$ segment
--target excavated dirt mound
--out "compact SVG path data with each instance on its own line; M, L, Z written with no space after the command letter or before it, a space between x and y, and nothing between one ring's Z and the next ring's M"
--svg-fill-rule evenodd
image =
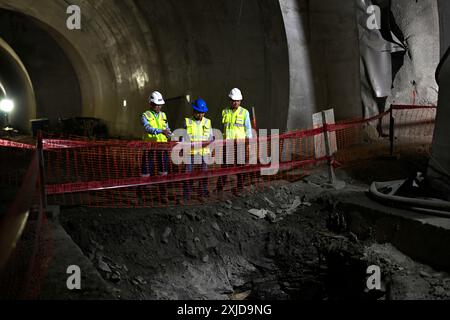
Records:
M108 210L77 208L63 211L61 217L63 226L106 279L115 286L116 298L131 299L257 299L339 299L348 297L371 298L365 291L366 270L369 262L364 259L364 246L353 237L347 238L343 226L339 226L339 219L330 211L333 206L316 195L324 191L304 181L293 185L271 187L266 192L249 194L228 202L197 207L139 210ZM248 211L253 209L256 214L268 214L264 219ZM340 235L330 232L329 228L344 232Z
M371 238L363 242L349 232L343 214L337 211L333 198L325 187L326 177L322 172L295 183L281 182L263 191L253 190L231 201L197 207L182 207L165 209L119 210L77 208L61 210L61 223L106 281L113 287L114 297L121 299L223 299L248 300L323 299L330 300L353 299L448 299L450 295L450 282L447 274L437 273L430 268L413 261L388 244L378 246ZM399 161L375 161L338 172L338 176L347 182L347 190L366 190L368 183L383 175L407 176L423 168L425 160L404 158ZM367 289L367 268L372 265L381 266L383 283L381 290L371 291Z

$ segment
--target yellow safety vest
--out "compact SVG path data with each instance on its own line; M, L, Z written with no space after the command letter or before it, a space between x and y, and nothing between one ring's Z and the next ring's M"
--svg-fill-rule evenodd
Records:
M190 138L191 142L195 143L196 142L206 142L211 140L211 120L204 117L200 123L191 118L185 118L187 132ZM205 155L210 154L210 150L208 146L204 148L198 150L194 149L191 151L191 155Z
M245 139L246 137L245 123L245 119L247 112L246 108L240 107L234 112L231 108L225 109L222 114L223 120L222 120L224 127L225 132L224 135L226 140L235 139Z
M151 127L158 129L163 130L167 129L167 117L165 113L164 112L160 112L160 114L158 118L154 113L154 112L149 111L145 113L144 114L144 115L148 121ZM168 142L168 141L167 137L163 134L153 135L149 133L148 133L144 135L144 139L145 141L154 142L159 142L163 143Z

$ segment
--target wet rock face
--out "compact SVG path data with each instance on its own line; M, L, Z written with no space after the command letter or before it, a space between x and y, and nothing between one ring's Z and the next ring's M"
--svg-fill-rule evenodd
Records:
M403 65L396 77L394 81L392 93L388 100L388 104L394 103L399 104L408 104L427 105L436 105L438 97L438 86L435 79L435 72L440 60L439 29L439 18L437 0L431 0L414 1L406 0L393 0L391 10L397 24L404 35L409 51L405 56Z

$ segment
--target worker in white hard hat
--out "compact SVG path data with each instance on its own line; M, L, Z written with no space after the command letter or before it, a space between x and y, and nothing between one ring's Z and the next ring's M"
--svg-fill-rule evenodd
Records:
M161 110L165 103L164 99L161 93L156 91L149 96L149 102L150 110L146 111L141 117L141 121L145 131L143 140L147 142L160 143L167 143L172 135L167 118L167 115L163 112ZM142 177L146 178L157 174L161 176L165 176L168 175L168 168L169 160L168 151L161 149L156 145L150 147L150 149L143 152ZM161 202L167 202L167 190L165 184L160 184Z
M224 136L226 140L247 139L245 138L252 139L252 131L251 120L249 111L241 106L243 98L242 92L237 88L233 88L229 95L229 106L222 113L222 120L224 128Z
M237 140L252 139L253 137L250 114L248 110L240 105L243 100L243 96L241 90L237 88L231 90L228 96L229 100L229 106L223 110L222 114L223 132L225 140ZM244 178L244 174L237 174L237 188L233 191L240 192L243 188ZM227 182L228 178L226 175L218 179L217 190L222 191ZM227 156L225 151L224 153L224 166L228 168L227 161ZM235 161L237 159L237 155L228 155L228 157L233 156ZM238 166L237 160L233 166Z

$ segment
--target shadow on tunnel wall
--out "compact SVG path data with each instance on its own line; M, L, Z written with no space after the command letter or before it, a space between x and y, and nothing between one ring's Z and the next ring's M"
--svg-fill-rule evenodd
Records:
M310 17L306 21L310 23L308 39L312 43L309 47L313 69L316 101L316 107L314 111L318 112L326 108L334 108L336 120L342 120L361 116L361 105L359 73L359 53L358 32L356 20L356 5L354 1L342 1L324 0L320 1L308 0L307 2Z
M136 0L135 3L141 15L152 18L146 20L155 42L155 52L159 56L162 79L162 86L152 89L161 91L169 101L166 110L173 129L182 125L184 117L190 116L192 112L187 103L181 98L189 94L192 100L202 97L207 102L210 110L207 116L212 119L214 127L221 128L221 111L228 106L228 94L232 88L238 87L243 91L244 97L243 106L248 108L255 107L259 128L276 128L285 129L288 115L289 85L289 64L286 39L280 7L277 0L194 0L187 1L169 0L156 0L150 1Z
M310 128L312 124L312 114L331 108L335 110L336 120L360 117L362 112L361 107L359 72L359 59L358 32L356 20L356 5L354 1L341 1L325 0L321 1L303 0L280 0L285 22L286 33L288 38L290 58L290 102L288 122L288 129Z

